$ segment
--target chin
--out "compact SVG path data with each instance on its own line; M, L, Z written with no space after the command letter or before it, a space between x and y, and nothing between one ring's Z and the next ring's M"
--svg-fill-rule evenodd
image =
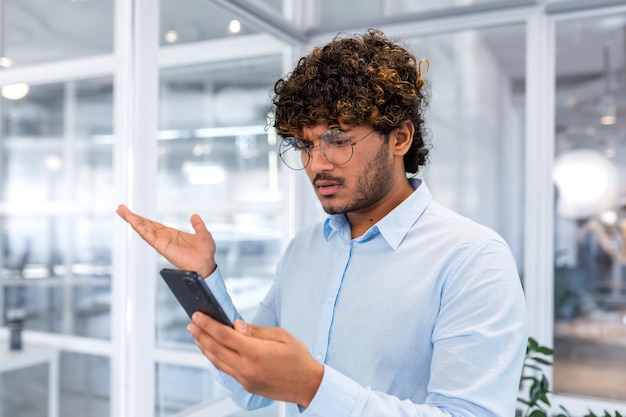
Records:
M322 207L324 211L328 214L339 214L343 213L343 210L341 210L334 206L330 204L323 204L322 202Z

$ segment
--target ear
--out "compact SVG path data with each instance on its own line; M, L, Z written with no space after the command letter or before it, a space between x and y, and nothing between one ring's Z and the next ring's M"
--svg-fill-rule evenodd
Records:
M409 120L404 120L400 125L392 134L391 140L393 148L394 155L400 156L404 156L408 151L412 143L415 130L413 123Z

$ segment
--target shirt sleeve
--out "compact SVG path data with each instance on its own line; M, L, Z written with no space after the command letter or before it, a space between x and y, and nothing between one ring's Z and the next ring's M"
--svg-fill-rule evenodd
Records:
M210 366L210 371L215 379L229 395L236 404L240 407L247 410L252 410L270 405L273 401L262 396L248 393L234 378L220 371L209 362ZM227 291L226 286L221 274L219 266L205 281L225 312L232 321L243 318L237 310L233 303L231 298Z
M408 400L401 400L393 396L364 387L330 367L325 366L324 376L316 394L308 408L303 410L302 417L370 417L379 416L410 417L450 417L448 413L436 407L420 404L415 404Z

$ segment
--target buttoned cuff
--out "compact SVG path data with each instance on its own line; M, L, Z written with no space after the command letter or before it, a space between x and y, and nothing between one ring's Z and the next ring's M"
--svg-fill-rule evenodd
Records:
M369 389L364 388L354 381L330 367L325 365L323 377L320 385L314 397L309 405L301 414L302 417L342 417L359 416L363 410Z
M237 311L230 297L218 266L214 272L205 279L205 282L219 303L226 314L231 320L233 322L237 319L241 319L240 315Z

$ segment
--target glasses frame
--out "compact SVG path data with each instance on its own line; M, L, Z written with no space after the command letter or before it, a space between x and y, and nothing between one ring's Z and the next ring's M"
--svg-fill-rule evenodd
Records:
M284 165L293 170L299 171L304 169L309 165L312 158L311 151L315 148L320 147L320 152L324 159L334 165L343 165L349 162L352 158L354 154L354 146L377 131L375 129L356 140L352 139L347 132L339 129L330 129L320 136L319 145L307 144L303 139L292 136L286 137L282 139L279 149L279 155ZM350 155L345 162L337 163L330 160L327 155L322 144L325 137L328 137L332 133L336 135L342 134L347 136L350 141ZM283 155L293 149L301 151L306 151L307 155L306 161L303 160L302 164L302 168L294 168L288 163ZM302 144L301 148L294 148L292 142L297 141ZM285 150L281 150L284 146L288 146Z

